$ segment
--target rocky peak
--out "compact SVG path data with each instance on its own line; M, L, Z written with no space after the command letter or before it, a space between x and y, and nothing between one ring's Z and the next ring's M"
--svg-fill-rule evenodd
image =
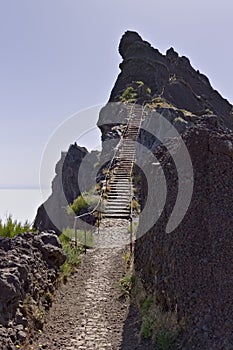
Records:
M143 41L141 37L137 32L131 31L126 31L121 40L119 47L119 52L124 60L125 57L126 59L127 53L127 51L130 46L135 44L138 43L143 43Z
M139 146L136 150L136 164L138 168L134 174L141 179L135 184L139 194L138 199L143 209L140 216L134 258L136 276L140 278L148 296L154 296L156 304L165 312L172 313L183 330L178 342L181 349L232 349L232 335L233 313L228 311L233 307L232 291L233 287L232 268L233 264L232 255L233 229L232 217L233 205L232 175L233 167L233 109L231 104L213 89L208 78L203 74L193 68L188 58L180 55L171 47L164 55L152 47L135 32L128 31L122 37L119 48L123 60L120 66L121 71L111 93L109 103L101 110L98 125L102 132L102 141L114 139L114 148L119 140L113 131L116 124L123 125L127 122L126 106L133 103L146 105L137 141ZM185 167L185 162L177 166L174 160L182 158L181 141L185 143L192 165L194 185L190 204L181 223L169 234L166 228L180 194L191 180L190 174ZM160 180L160 171L165 175L167 194L165 204L160 209L160 201L164 194ZM103 142L102 158L108 155L107 159L111 159L109 143ZM147 230L149 219L155 217L160 210L159 219ZM156 157L156 163L147 157L148 151ZM178 172L187 172L183 180L179 176ZM177 130L177 135L170 133L173 128ZM147 212L143 210L147 205L151 209ZM155 180L152 185L147 178ZM179 215L183 206L180 202Z
M166 56L170 62L175 62L179 57L178 53L172 48L174 47L172 47L166 51Z
M226 127L233 129L233 124L232 105L215 90L212 87L207 77L203 74L193 68L188 58L184 56L180 56L173 48L168 49L165 55L161 54L158 50L152 47L148 42L144 41L138 33L131 31L127 31L122 37L119 47L119 51L124 61L120 65L121 72L118 77L110 96L109 102L115 102L119 101L126 88L138 81L140 81L150 88L152 98L160 96L177 108L186 110L194 114L203 115L207 113L211 113L216 115L223 120ZM143 101L136 101L140 103Z

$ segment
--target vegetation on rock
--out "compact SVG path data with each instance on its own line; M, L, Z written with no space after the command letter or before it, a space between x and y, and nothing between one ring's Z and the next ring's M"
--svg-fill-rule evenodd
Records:
M0 218L0 236L5 237L12 238L17 235L21 233L32 231L30 223L27 220L23 223L18 222L18 221L13 219L12 214L8 215L5 222L3 222Z
M162 309L158 304L156 300L156 296L148 295L141 282L137 274L134 278L134 282L132 288L132 298L134 298L140 312L142 319L141 329L140 333L141 337L147 339L151 338L152 342L156 345L156 349L165 350L175 350L176 348L180 333L181 327L178 325L176 311L173 312Z
M93 239L92 234L89 230L86 233L82 230L77 230L77 237L78 243L77 248L74 244L75 234L74 229L68 228L62 231L64 232L59 236L60 243L61 241L63 251L66 253L67 259L61 267L61 274L60 279L66 282L68 277L72 274L76 267L78 267L81 261L81 254L87 246L89 248L93 246Z
M74 213L77 215L78 215L85 211L87 212L94 208L95 208L99 201L99 196L96 189L94 188L87 192L85 192L78 196L73 202L67 209L67 213L69 214Z

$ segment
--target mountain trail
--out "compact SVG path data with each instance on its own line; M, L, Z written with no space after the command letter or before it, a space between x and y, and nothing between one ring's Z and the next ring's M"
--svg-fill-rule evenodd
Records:
M108 220L106 219L102 221L99 234L94 234L95 245L94 249L88 250L86 255L83 256L81 265L69 279L68 282L57 291L54 302L50 310L46 323L42 332L37 334L27 349L32 350L43 349L54 350L99 349L97 350L140 349L150 349L144 345L139 345L140 318L136 309L130 302L130 298L122 293L119 281L125 274L125 262L123 258L128 249L129 237L127 220Z

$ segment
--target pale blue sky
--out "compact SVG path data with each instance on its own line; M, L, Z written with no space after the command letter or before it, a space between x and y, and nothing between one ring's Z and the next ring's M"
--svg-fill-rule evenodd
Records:
M230 101L233 101L232 81L233 71L232 23L233 6L230 0L218 2L207 0L184 1L184 0L143 1L133 0L82 0L0 0L0 101L1 139L0 156L1 162L0 187L39 187L40 162L44 148L56 128L71 115L81 110L106 102L119 72L118 66L121 61L118 51L119 40L124 32L129 29L138 31L140 35L163 53L171 46L182 55L189 57L193 66L208 76L214 88ZM89 145L94 136L85 139L82 140L83 144ZM79 121L85 126L85 117ZM93 127L96 119L96 115L93 119ZM72 136L68 144L73 142ZM52 169L56 164L51 164Z

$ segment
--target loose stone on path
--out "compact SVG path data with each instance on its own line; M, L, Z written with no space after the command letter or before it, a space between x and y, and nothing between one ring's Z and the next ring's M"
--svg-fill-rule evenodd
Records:
M86 255L83 256L81 265L75 273L63 287L56 293L56 297L43 330L42 334L38 335L30 349L69 350L83 349L114 350L121 349L123 330L124 324L128 314L130 301L129 298L122 298L122 292L120 288L119 282L125 273L125 265L123 257L127 250L126 245L129 243L128 220L108 220L106 219L102 221L99 234L94 234L95 245L94 249L88 250Z

